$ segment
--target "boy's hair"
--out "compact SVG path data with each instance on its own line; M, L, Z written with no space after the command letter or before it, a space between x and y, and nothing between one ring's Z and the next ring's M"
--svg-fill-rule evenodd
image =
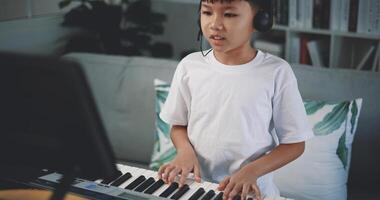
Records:
M259 2L261 1L259 0L236 0L237 1L247 1L252 7L256 7L255 6L259 8L261 8L261 6ZM230 3L234 1L236 1L234 0L201 0L200 4L202 2L212 3L212 4L216 2L225 3ZM266 0L262 0L264 1Z
M255 16L255 18L253 22L253 27L260 32L266 32L270 30L272 28L273 24L273 11L272 0L200 0L199 7L198 12L199 10L199 15L198 24L200 29L200 12L202 4L202 2L212 3L212 4L216 2L225 3L230 3L234 1L244 1L248 2L251 6L253 8L257 8L257 12ZM198 35L198 39L202 34L201 29L199 34Z

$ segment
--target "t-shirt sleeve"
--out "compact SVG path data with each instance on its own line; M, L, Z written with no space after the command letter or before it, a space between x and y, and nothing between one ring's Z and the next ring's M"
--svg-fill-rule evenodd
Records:
M284 65L285 70L276 77L275 90L273 101L273 119L274 127L280 144L281 143L292 143L301 142L306 140L314 136L313 132L307 118L306 112L298 87L297 81L291 68L289 65Z
M160 118L165 122L171 125L181 125L185 126L188 122L189 105L190 99L190 95L183 80L185 75L182 63L180 62L177 67L172 80L170 89L166 100L161 110L160 114Z

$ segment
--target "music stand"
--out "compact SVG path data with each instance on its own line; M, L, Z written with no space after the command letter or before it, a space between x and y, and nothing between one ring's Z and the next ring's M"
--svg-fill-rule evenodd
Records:
M56 189L52 199L62 199L75 177L91 178L91 179L111 177L117 173L114 155L96 107L95 102L80 64L72 61L49 57L0 52L0 159L0 177L15 178L27 177L30 171L45 169L54 170L64 175L60 184Z

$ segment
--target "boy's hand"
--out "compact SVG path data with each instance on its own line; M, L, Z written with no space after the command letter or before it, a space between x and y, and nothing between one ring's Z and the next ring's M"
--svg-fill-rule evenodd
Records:
M179 186L182 187L185 183L186 179L191 171L195 172L194 173L194 177L195 181L199 182L201 181L199 163L197 158L193 150L192 149L189 149L185 150L179 150L177 151L177 155L174 160L167 164L161 166L158 171L158 177L164 181L166 183L171 183L175 181L176 176L180 175Z
M251 192L255 195L255 199L257 200L261 200L261 196L259 188L257 185L257 178L247 167L243 167L243 168L231 176L228 176L222 181L219 184L218 190L223 191L224 189L223 199L226 200L226 199L230 200L234 199L235 196L240 195L241 195L241 199L243 200L247 199L249 193Z

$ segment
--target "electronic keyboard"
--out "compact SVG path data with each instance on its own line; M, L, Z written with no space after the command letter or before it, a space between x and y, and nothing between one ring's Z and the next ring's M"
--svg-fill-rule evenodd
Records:
M144 200L152 199L153 200L167 199L184 200L222 200L223 192L217 190L218 184L205 181L199 183L190 177L186 181L185 185L179 189L177 181L171 184L166 184L160 179L158 179L156 171L149 170L125 165L117 164L119 172L117 176L108 179L91 181L79 178L76 178L69 191L92 199L121 199ZM55 173L49 173L40 177L32 183L36 186L52 189L57 185L62 177L61 174ZM287 200L286 198L280 197L264 197L263 200ZM236 200L240 199L238 195L235 199ZM250 197L249 199L253 200L254 198Z

